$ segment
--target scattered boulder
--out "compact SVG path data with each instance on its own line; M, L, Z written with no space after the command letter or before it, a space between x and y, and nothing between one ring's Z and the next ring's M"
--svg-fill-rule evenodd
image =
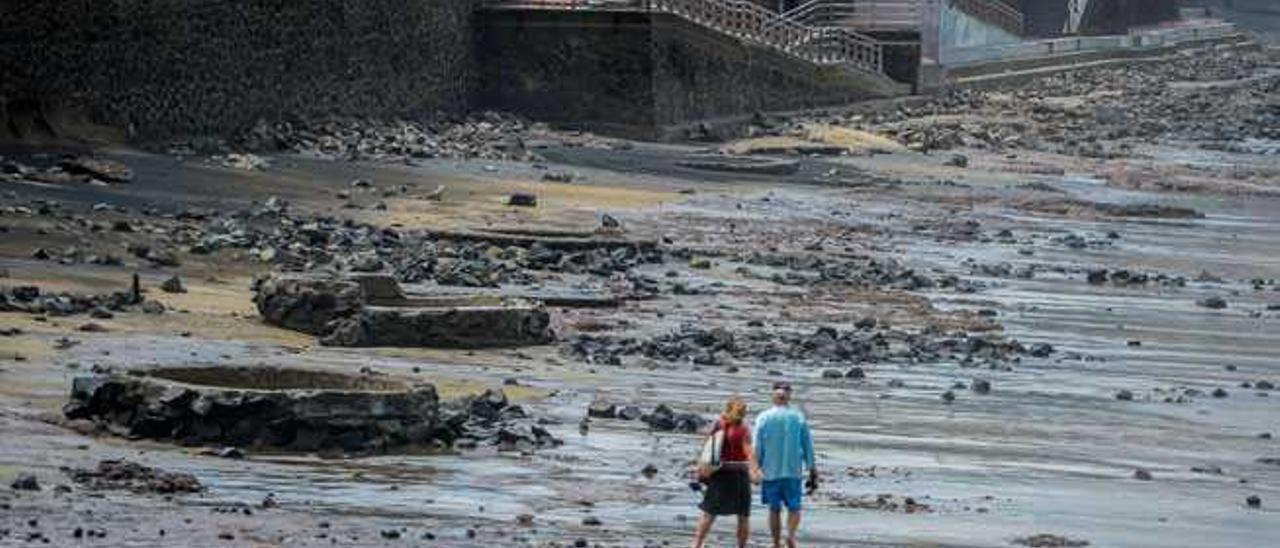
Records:
M1201 307L1218 310L1227 308L1228 304L1224 298L1217 296L1212 296L1197 301L1196 304Z
M510 195L508 199L508 206L529 207L537 206L538 201L536 194L528 193L518 192Z
M1133 474L1133 478L1140 481L1150 481L1154 478L1150 471L1143 469L1137 469Z
M1045 343L1037 343L1032 345L1027 353L1033 357L1042 358L1048 357L1054 353L1055 349L1051 344Z
M1126 389L1122 389L1115 394L1115 399L1122 401L1134 401L1134 395L1132 391Z
M1247 507L1252 508L1261 508L1262 504L1261 496L1256 495L1249 495L1246 499L1246 503Z
M35 475L28 473L21 473L11 482L10 487L15 490L26 491L38 491L42 489Z
M970 389L975 392L981 394L988 394L991 390L991 381L984 379L974 379L970 385Z
M588 417L610 419L617 418L617 406L602 400L593 400L588 408Z
M1071 539L1064 536L1051 534L1038 534L1030 536L1017 538L1012 541L1013 544L1024 546L1031 548L1078 548L1091 545L1088 541L1083 540Z
M653 430L662 431L674 431L686 433L694 433L700 431L709 424L708 420L699 415L690 413L677 413L663 403L654 409L654 411L641 417L640 420L649 425Z
M626 421L631 421L640 419L644 414L642 410L637 406L631 405L621 407L617 412L617 418Z
M175 274L164 281L160 286L161 290L167 293L187 293L186 289L183 284L180 277L176 274Z

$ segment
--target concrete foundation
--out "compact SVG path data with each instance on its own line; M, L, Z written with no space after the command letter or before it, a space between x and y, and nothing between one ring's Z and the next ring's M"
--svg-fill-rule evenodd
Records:
M197 367L153 370L136 375L94 376L75 378L71 400L64 410L69 419L90 419L99 423L107 430L127 437L177 441L186 444L207 444L306 451L335 450L350 453L381 452L392 448L432 444L439 411L435 387L363 376L263 367Z
M506 347L545 344L554 340L549 314L540 302L499 296L455 295L435 297L407 296L390 276L364 274L345 278L298 275L276 275L261 281L256 288L255 303L267 323L315 335L326 345L359 347L378 346L463 348Z

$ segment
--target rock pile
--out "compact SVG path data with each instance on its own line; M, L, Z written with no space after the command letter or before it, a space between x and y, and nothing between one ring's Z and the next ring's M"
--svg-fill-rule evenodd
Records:
M704 430L711 422L697 413L676 412L665 404L658 405L652 412L645 413L638 407L631 405L619 406L603 400L595 400L588 407L588 417L603 419L614 419L628 421L638 420L648 425L654 431L696 433Z
M451 443L456 447L466 449L483 445L496 447L500 451L514 451L527 452L537 448L558 446L564 443L555 437L542 425L527 414L522 406L510 403L505 393L498 390L489 390L484 393L444 404L441 409L439 425L435 433L437 439Z
M196 477L190 474L169 472L124 460L104 460L99 462L95 469L63 468L74 482L93 490L126 490L138 493L172 494L179 493L195 493L203 491L204 487Z
M731 361L807 363L813 365L832 363L867 363L891 361L956 361L965 366L987 365L993 368L1012 362L1022 355L1046 357L1055 350L1049 345L1024 346L1017 342L989 336L966 334L951 336L934 332L911 333L867 327L853 331L839 331L830 327L821 327L811 333L759 330L736 332L721 328L708 329L695 326L684 326L677 332L645 338L582 334L568 339L562 349L567 356L587 362L620 365L624 356L638 356L671 362L689 362L699 365L724 365Z
M788 272L772 274L769 278L776 283L788 285L810 285L818 283L837 283L859 287L871 287L908 290L932 288L942 284L893 260L878 260L874 259L842 260L825 258L815 254L790 254L751 252L739 255L733 259L748 264L783 269Z
M1248 151L1245 142L1280 138L1280 112L1269 99L1280 89L1280 76L1261 72L1269 64L1265 53L1221 52L1209 55L1183 56L1171 62L1119 67L1095 67L1040 77L1011 90L989 91L955 88L921 105L909 105L868 115L827 115L808 121L855 127L888 134L910 148L927 152L962 147L995 150L1023 149L1098 158L1126 157L1140 143L1206 141L1214 148ZM1229 86L1195 86L1186 83L1210 80L1240 80Z
M130 183L133 179L134 175L131 169L121 162L93 156L64 156L60 160L41 166L26 165L17 161L0 157L0 180L17 181L32 181L53 184L88 183L94 182L103 183Z
M930 505L917 501L914 497L899 496L888 494L876 494L852 497L841 495L833 495L832 498L836 505L843 508L851 508L896 513L914 514L934 512Z
M161 303L154 301L147 301L139 291L135 290L96 295L86 295L64 292L52 293L44 292L37 286L16 286L0 288L0 312L17 312L55 316L66 316L84 314L90 314L100 317L110 317L112 312L138 311L149 313L163 313L165 309Z
M1025 537L1020 537L1013 540L1013 544L1024 546L1031 548L1077 548L1089 546L1089 542L1085 540L1071 539L1065 536L1050 534L1038 534Z
M444 158L452 159L532 160L537 158L525 148L524 139L533 128L514 116L491 112L485 112L461 121L452 122L426 123L402 120L379 120L342 117L319 119L296 119L270 124L262 121L232 141L229 146L249 151L285 151L319 157L346 160L403 161L407 159Z

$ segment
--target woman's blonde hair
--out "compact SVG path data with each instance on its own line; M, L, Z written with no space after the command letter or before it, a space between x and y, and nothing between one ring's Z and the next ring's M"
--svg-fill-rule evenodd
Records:
M747 405L741 397L733 396L727 402L722 417L725 422L729 424L738 424L743 421L747 413Z

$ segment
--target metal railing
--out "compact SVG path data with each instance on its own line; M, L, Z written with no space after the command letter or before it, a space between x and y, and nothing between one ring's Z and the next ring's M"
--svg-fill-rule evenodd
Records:
M950 0L957 8L978 18L998 26L1011 33L1021 36L1024 32L1024 16L1021 11L1006 1L1000 0Z
M917 30L921 27L921 11L920 0L810 0L785 12L784 15L810 25L847 27L867 31L884 31Z
M671 14L716 31L765 46L819 65L838 66L883 74L883 54L881 45L874 39L845 28L812 26L770 10L748 0L488 0L487 5L498 7L557 9L626 9Z
M867 31L919 30L922 23L921 0L809 0L785 12L785 16L813 26L842 26ZM1024 26L1022 13L1015 3L1008 0L948 0L955 8L1016 34L1022 34Z

